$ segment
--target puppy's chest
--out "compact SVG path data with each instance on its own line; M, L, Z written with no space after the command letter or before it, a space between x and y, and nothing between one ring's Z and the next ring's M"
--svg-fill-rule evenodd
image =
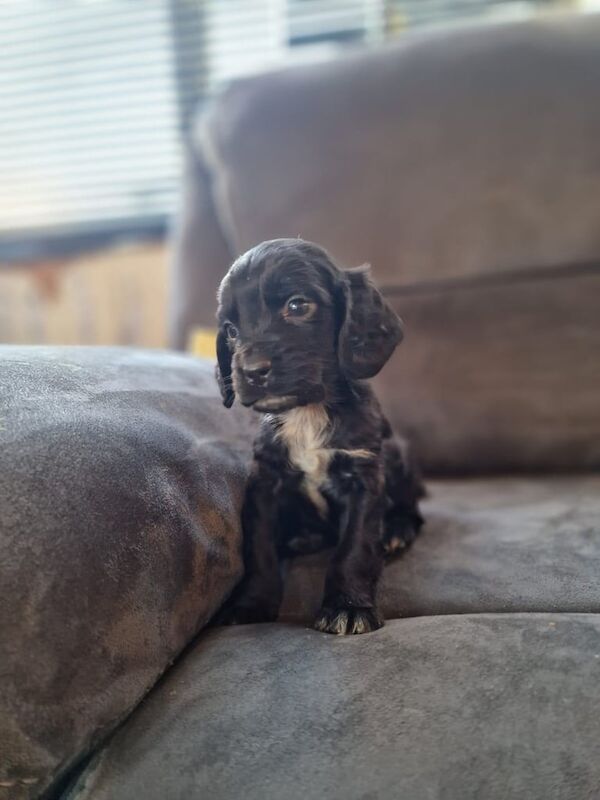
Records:
M301 488L323 516L328 513L327 503L322 493L322 489L327 479L329 465L334 451L329 446L331 435L331 423L325 409L319 405L309 405L294 409L283 415L277 436L287 449L287 457L291 466L303 473Z

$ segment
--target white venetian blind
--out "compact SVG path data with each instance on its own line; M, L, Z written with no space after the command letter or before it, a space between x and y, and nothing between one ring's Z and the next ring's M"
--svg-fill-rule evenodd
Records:
M163 212L173 191L178 169L177 103L168 6L163 0L89 0L17 0L0 4L0 229L13 231L105 221Z

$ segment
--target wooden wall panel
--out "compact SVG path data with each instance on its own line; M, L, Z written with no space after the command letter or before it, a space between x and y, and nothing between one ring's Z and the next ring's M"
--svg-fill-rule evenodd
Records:
M161 243L123 246L84 256L69 262L38 264L11 269L0 266L0 343L31 344L63 344L130 345L150 347L165 347L167 343L167 315L168 257L166 245Z

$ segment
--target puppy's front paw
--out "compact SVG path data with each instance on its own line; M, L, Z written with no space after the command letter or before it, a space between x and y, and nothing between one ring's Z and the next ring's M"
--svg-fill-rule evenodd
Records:
M249 624L271 622L275 621L278 615L277 611L267 606L255 605L233 604L234 605L224 607L213 619L212 624L216 626Z
M384 625L384 621L375 608L363 607L338 606L336 607L322 607L315 621L314 626L316 630L341 635L361 634L371 632L380 628Z

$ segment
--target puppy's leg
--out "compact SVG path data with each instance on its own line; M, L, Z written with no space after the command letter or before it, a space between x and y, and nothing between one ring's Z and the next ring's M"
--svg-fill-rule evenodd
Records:
M331 491L341 511L340 518L339 543L331 559L326 578L323 604L315 620L315 628L320 631L338 634L357 634L370 632L382 626L383 620L376 609L376 589L383 565L383 555L381 544L383 521L383 486L378 463L358 464L348 457L337 454L330 469Z
M416 537L423 523L423 519L420 513L418 502L426 494L417 468L411 457L407 443L397 437L384 440L382 451L384 461L386 506L384 520L383 545L386 556L398 555L408 548Z
M215 617L214 624L242 624L273 621L277 618L282 596L282 580L276 547L275 532L277 521L277 505L272 488L272 482L258 472L249 479L242 514L245 572L244 577L220 612Z

